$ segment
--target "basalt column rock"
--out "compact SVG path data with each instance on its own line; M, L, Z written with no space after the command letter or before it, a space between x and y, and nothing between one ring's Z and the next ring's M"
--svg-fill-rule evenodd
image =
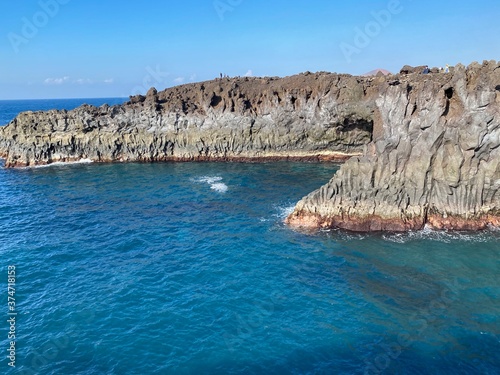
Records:
M493 61L480 64L475 63L466 68L460 65L454 68L453 74L406 75L384 85L376 102L376 110L381 116L382 131L376 134L362 156L350 159L327 184L302 199L286 221L293 226L313 228L328 228L337 227L355 231L402 231L422 228L426 225L442 229L473 230L485 228L489 225L500 226L500 64Z

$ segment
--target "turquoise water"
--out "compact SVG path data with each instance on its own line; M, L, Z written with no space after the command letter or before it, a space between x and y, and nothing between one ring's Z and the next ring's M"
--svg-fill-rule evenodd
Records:
M337 168L334 164L282 163L256 164L231 163L83 164L14 170L0 169L0 311L4 311L0 332L0 348L8 354L7 266L16 265L16 368L11 370L5 357L0 362L0 373L25 374L466 374L496 374L500 373L499 232L463 233L425 231L406 234L353 234L335 230L315 234L292 231L282 221L298 199L329 180Z

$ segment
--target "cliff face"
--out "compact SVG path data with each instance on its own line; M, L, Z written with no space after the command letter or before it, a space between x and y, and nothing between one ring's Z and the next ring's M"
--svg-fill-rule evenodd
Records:
M225 79L181 86L158 92L152 88L146 96L131 97L129 102L121 106L81 107L71 111L25 112L0 130L0 157L6 159L6 167L27 166L85 159L101 162L123 161L202 160L249 160L291 158L342 159L354 154L358 155L347 161L329 183L302 199L287 220L290 225L313 228L337 227L358 231L401 230L418 229L427 224L437 228L460 229L479 229L491 225L500 226L500 64L492 61L465 67L459 65L450 73L421 74L417 72L385 77L357 77L324 73L308 73L285 78L251 78Z
M395 81L380 88L380 96L375 100L376 116L380 116L380 128L376 122L373 140L366 148L363 156L350 158L327 184L302 199L287 220L290 225L312 228L338 227L356 231L377 231L384 230L399 231L422 228L426 224L435 228L458 229L481 229L489 225L500 226L500 63L486 62L481 65L475 63L468 67L457 66L452 74L402 75Z
M161 92L151 89L146 96L131 97L129 102L121 106L83 107L70 111L27 112L19 115L8 125L0 129L0 156L6 159L6 167L27 166L85 159L100 162L123 161L204 160L288 158L346 159L350 155L361 153L364 145L371 141L375 110L375 100L379 87L372 79L325 73L305 74L279 79L243 78L225 79L176 87Z

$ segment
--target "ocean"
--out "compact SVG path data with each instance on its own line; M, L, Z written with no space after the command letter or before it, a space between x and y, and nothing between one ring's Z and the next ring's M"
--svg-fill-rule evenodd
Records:
M63 110L61 109L69 110L73 109L83 104L87 104L97 106L104 104L112 105L121 104L127 101L127 98L91 98L87 99L66 99L54 100L50 99L28 100L0 100L0 126L8 124L11 120L15 118L18 113L25 111L43 111L55 109Z
M2 351L0 374L466 374L500 374L500 232L494 230L475 233L440 232L429 230L399 234L358 234L337 230L314 233L294 231L282 223L298 199L327 182L340 166L328 163L273 162L269 163L242 163L74 164L21 169L0 169L0 347ZM64 101L24 102L0 102L0 116L6 124L19 110L61 108L71 105Z

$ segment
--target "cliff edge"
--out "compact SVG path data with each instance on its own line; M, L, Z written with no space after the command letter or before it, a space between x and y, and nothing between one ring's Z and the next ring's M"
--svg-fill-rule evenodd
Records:
M402 231L420 229L427 225L434 228L464 230L474 230L500 225L500 65L495 60L481 64L475 63L466 68L458 64L452 73L399 75L397 80L383 85L375 102L375 117L380 116L380 132L375 128L373 140L366 148L362 156L354 157L347 161L327 184L302 199L286 221L293 226L311 228L342 228L355 231Z
M327 73L305 74L282 78L227 78L175 87L159 92L153 88L144 96L134 96L124 105L95 107L86 105L70 111L25 112L20 114L5 127L0 127L0 157L4 158L6 167L30 166L87 159L98 162L133 161L207 160L313 159L344 160L350 156L362 153L363 147L371 141L375 114L375 98L379 96L379 86L373 79Z

